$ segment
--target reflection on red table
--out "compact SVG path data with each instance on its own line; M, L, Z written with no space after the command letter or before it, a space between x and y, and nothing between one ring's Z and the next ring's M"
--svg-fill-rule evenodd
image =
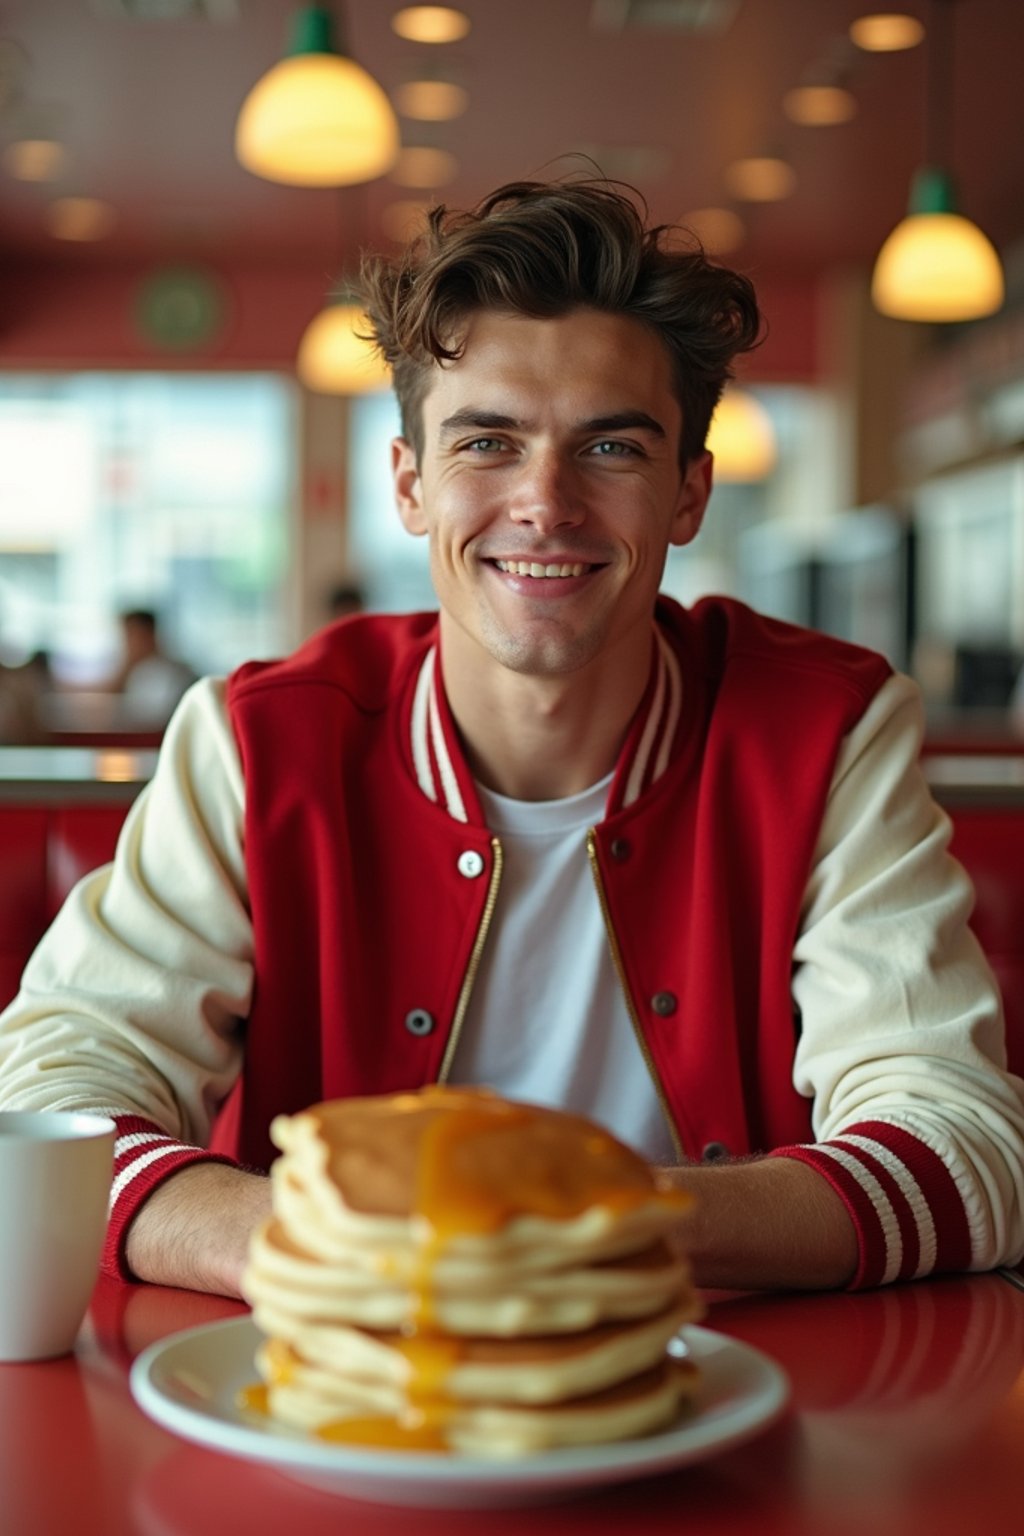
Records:
M127 1379L129 1363L142 1348L171 1332L243 1313L239 1304L176 1290L101 1282L74 1355L50 1363L0 1366L0 1524L5 1536L229 1536L236 1535L345 1536L523 1536L595 1536L614 1531L639 1536L690 1531L706 1536L953 1536L1000 1524L1016 1530L1024 1504L1024 1294L997 1275L926 1282L859 1295L747 1297L714 1301L706 1325L754 1345L779 1361L793 1382L792 1410L764 1435L696 1467L527 1510L419 1511L360 1503L305 1487L275 1471L184 1443L149 1420L132 1402Z

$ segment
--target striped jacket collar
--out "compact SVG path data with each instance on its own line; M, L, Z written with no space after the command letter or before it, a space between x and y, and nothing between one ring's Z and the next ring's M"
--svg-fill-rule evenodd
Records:
M432 801L442 806L456 822L484 824L475 786L461 749L443 686L436 643L429 648L419 669L410 719L412 763L421 790ZM656 624L653 628L651 675L643 698L629 730L610 789L606 816L629 807L663 775L671 760L682 712L682 680L679 659Z

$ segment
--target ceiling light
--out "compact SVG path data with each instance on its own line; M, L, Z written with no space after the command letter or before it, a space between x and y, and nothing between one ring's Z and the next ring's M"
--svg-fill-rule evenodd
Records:
M56 200L50 204L46 215L49 231L57 238L70 241L87 242L102 239L109 233L115 222L115 212L110 204L91 197L64 197Z
M991 314L1001 306L1004 296L1004 280L1000 260L990 241L976 225L956 212L950 178L940 170L927 167L918 172L913 185L908 216L892 231L879 252L872 279L872 299L878 311L896 318L936 323L969 320Z
M395 101L400 114L408 118L425 121L443 121L459 117L468 107L468 94L464 88L452 82L437 80L415 80L399 86L395 93Z
M390 371L371 342L357 333L368 329L367 317L361 304L344 295L337 301L331 302L315 316L302 337L296 363L299 379L310 390L327 394L356 395L382 390L390 384Z
M716 480L722 482L748 483L764 479L773 469L777 460L777 443L771 419L762 404L747 391L733 387L725 391L713 415L706 445L714 460L713 473Z
M857 113L857 102L852 93L841 87L832 85L809 85L792 89L784 96L783 103L784 111L790 120L804 126L823 126L840 124L851 120Z
M880 52L900 51L916 46L924 36L924 27L917 18L903 13L877 13L861 16L850 25L849 34L854 43L862 50Z
M1000 261L987 235L957 211L952 179L948 171L952 67L954 57L948 0L935 4L926 85L927 127L927 164L918 171L912 183L908 214L889 235L878 254L872 278L872 300L879 311L894 318L937 323L973 320L995 312L1003 302L1005 285Z
M471 25L469 18L463 13L455 9L443 6L424 5L408 7L396 13L391 22L392 28L398 36L410 41L427 44L440 44L458 41L468 35Z
M707 253L711 255L723 255L738 249L746 238L746 231L742 221L736 213L726 208L710 207L691 211L680 220L681 225L694 233Z
M796 183L795 173L790 165L779 157L771 156L755 156L736 161L726 171L726 180L732 194L741 200L755 202L768 202L784 199L794 191Z
M398 185L418 189L432 189L446 185L454 179L458 171L458 163L455 156L444 150L428 147L409 147L402 150L390 174L390 179Z
M370 180L384 174L393 163L399 148L398 126L388 98L378 83L361 67L340 52L333 39L333 17L324 6L307 6L295 15L289 56L271 68L253 87L244 101L236 126L235 147L238 159L247 170L273 181L302 186L339 186Z
M16 179L33 182L46 182L56 179L64 168L66 157L65 147L59 142L51 138L27 138L13 142L5 148L3 158L6 169Z

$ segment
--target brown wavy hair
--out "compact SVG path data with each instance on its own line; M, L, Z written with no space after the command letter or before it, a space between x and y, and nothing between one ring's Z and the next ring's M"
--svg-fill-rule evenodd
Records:
M404 434L420 457L423 450L422 407L434 365L459 358L464 344L459 332L471 312L488 309L541 318L560 316L580 306L625 315L650 326L667 346L683 420L680 455L684 464L702 451L711 417L737 354L751 350L760 340L761 318L752 284L745 276L710 262L692 235L682 246L679 231L665 225L649 227L637 194L606 182L549 183L525 181L502 186L469 212L433 207L422 231L395 260L379 255L363 257L359 282L373 340L392 371Z

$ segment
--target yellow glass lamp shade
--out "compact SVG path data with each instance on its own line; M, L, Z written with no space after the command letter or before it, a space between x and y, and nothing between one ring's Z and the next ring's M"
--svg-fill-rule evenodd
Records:
M451 43L463 39L471 30L470 18L454 8L435 5L418 5L402 9L393 16L391 24L395 33L406 40L430 45Z
M841 124L849 121L857 114L857 101L851 92L840 86L820 84L801 86L788 91L783 100L784 111L791 121L805 126L828 126Z
M953 210L948 178L928 169L920 174L911 197L911 213L891 232L878 255L872 279L872 300L879 312L895 318L938 323L976 319L994 313L1003 303L1005 288L1000 260L990 241L976 225Z
M8 145L3 154L5 168L16 179L33 182L45 182L57 179L63 171L67 155L64 145L52 138L37 137L18 140Z
M777 447L774 429L767 411L751 394L739 389L728 389L723 395L714 413L706 444L714 459L714 475L718 481L734 483L754 482L765 478L774 468L777 458Z
M236 124L235 147L238 160L249 171L266 179L292 185L319 187L346 185L371 180L388 172L400 149L396 115L382 87L360 65L333 50L330 15L317 6L299 13L292 54L271 68L253 87L244 102Z
M853 21L849 29L850 36L857 47L869 52L892 52L910 49L918 44L924 36L925 30L923 25L916 17L903 13L886 12L866 14Z
M302 337L297 357L297 372L302 383L309 389L320 393L354 395L380 390L390 385L390 370L371 344L356 333L367 329L366 315L360 305L343 301L330 304L316 315Z
M745 158L734 162L727 169L725 175L728 186L733 196L743 201L760 202L769 202L782 200L792 194L797 183L794 169L785 161L774 155L764 155Z

